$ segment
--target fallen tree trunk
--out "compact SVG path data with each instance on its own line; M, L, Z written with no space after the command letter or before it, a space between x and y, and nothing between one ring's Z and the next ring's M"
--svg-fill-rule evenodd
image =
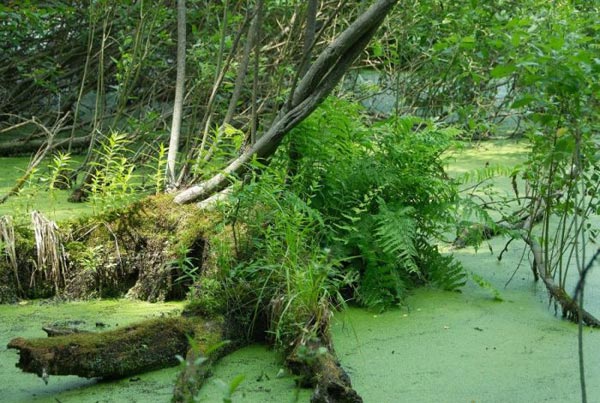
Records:
M172 402L187 402L192 400L209 376L212 365L224 356L242 345L242 338L228 333L224 320L195 317L175 317L154 319L115 330L97 333L87 332L77 332L45 338L33 339L15 338L9 342L8 348L18 350L20 354L17 366L25 372L36 374L47 382L49 375L75 375L87 378L117 379L157 369L179 365L178 356L186 356L183 368L177 380ZM337 402L344 403L359 403L363 400L352 387L350 379L337 359L331 342L322 342L329 339L329 334L322 337L298 342L289 354L286 363L293 372L299 375L300 386L315 388L310 402L317 403ZM227 336L233 336L234 342L227 340Z
M151 320L112 331L96 333L76 333L60 336L27 340L22 338L17 338L10 341L7 348L19 350L20 356L17 366L25 372L34 373L46 380L51 375L75 375L87 378L97 377L110 379L126 377L135 374L166 367L178 365L177 355L185 355L188 348L188 337L193 336L197 338L205 337L218 342L216 334L223 334L217 322L207 320L208 325L195 319L179 317Z
M191 347L187 352L184 363L184 367L179 375L174 388L172 402L187 402L194 401L194 398L206 379L210 374L210 370L213 364L226 354L241 346L241 343L237 340L233 342L225 339L225 331L222 322L218 323L206 321L199 325L201 331L197 332Z
M0 143L0 157L29 154L29 153L33 152L46 145L47 141L46 139L35 139L27 141L27 138L25 141L21 140L16 140L8 142ZM91 140L91 135L79 137L59 139L55 141L51 148L51 149L66 150L71 146L71 150L83 150L87 148Z

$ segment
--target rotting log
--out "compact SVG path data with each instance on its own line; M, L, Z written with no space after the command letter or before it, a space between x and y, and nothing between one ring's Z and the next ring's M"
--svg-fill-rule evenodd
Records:
M117 330L95 333L75 333L56 337L32 339L16 338L9 342L8 348L17 349L20 354L17 366L25 372L34 373L46 380L49 375L75 375L87 378L98 377L108 379L120 378L148 371L178 365L177 355L185 355L188 349L190 337L200 338L207 337L213 340L220 329L217 321L202 322L199 318L172 317L155 319L124 327ZM210 330L209 334L205 336L202 332Z
M363 403L362 399L353 388L349 377L338 361L331 342L324 342L322 338L315 337L307 341L301 341L296 344L287 358L287 365L294 373L300 376L299 382L301 386L314 388L310 403Z

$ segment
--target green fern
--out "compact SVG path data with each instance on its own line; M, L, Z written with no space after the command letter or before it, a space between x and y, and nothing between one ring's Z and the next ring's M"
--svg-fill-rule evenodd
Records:
M360 284L357 291L357 301L362 305L378 311L382 311L401 302L408 288L407 283L395 266L391 265L383 265L379 266L368 266L361 277Z
M470 272L470 275L473 282L483 289L488 291L492 294L494 301L503 301L500 291L496 288L488 281L479 275L473 272Z
M396 210L389 209L381 199L380 202L380 212L374 219L376 226L374 230L376 243L375 246L381 249L385 255L390 256L396 259L398 266L410 273L420 277L421 273L415 261L418 255L415 245L415 241L417 229L416 223L412 215L416 210L412 207L405 207L403 206Z
M510 177L514 172L514 168L505 166L497 165L491 165L483 168L472 170L465 173L456 178L457 183L462 185L475 183L479 183L490 180L495 179L498 177Z
M419 242L419 248L421 255L421 265L427 268L427 279L433 285L438 288L449 291L459 291L466 283L467 275L461 263L456 260L450 255L442 255L436 246L430 245L424 242Z

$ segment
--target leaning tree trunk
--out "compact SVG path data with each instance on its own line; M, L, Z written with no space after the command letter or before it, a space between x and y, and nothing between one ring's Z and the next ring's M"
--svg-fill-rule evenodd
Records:
M233 161L220 173L205 181L180 192L175 198L175 202L179 204L205 199L222 190L230 184L230 177L242 173L247 167L247 163L255 156L261 158L267 158L273 154L286 134L303 120L328 96L357 57L364 49L395 4L398 0L379 0L358 17L353 23L322 51L303 77L291 95L291 102L282 109L272 125L252 146Z

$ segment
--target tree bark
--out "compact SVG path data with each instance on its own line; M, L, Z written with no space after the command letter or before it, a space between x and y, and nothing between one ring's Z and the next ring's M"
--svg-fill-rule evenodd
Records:
M350 378L340 364L335 354L331 342L323 341L323 338L314 338L306 342L298 342L294 347L287 359L287 364L293 372L300 376L300 385L306 387L310 386L314 388L313 394L311 398L311 403L328 403L332 402L343 403L363 403L362 399L352 387Z
M468 240L480 234L482 239L490 239L499 234L502 230L507 231L518 231L522 240L527 244L532 253L534 258L532 270L535 281L541 278L549 294L561 307L563 317L573 322L578 322L580 311L583 324L592 327L600 327L600 320L590 313L580 307L577 301L569 296L562 286L557 285L551 273L546 270L546 265L542 248L540 244L530 235L533 227L536 223L542 220L544 215L543 202L538 200L530 210L530 214L520 219L516 224L510 225L502 223L497 223L496 229L482 224L474 224L465 229L455 240L453 244L455 248L460 248L464 247L468 244Z
M167 188L175 187L176 176L175 167L179 144L182 117L185 77L186 49L186 11L185 0L177 0L177 30L178 34L177 49L177 66L176 87L169 147L167 156L166 179Z
M47 143L47 139L34 139L29 141L25 141L17 140L0 143L0 157L28 154L35 151ZM56 149L67 150L71 144L72 149L82 150L86 148L89 144L91 136L86 136L78 137L71 139L61 139L54 142L52 149Z
M523 234L523 240L529 245L534 257L534 266L539 276L543 281L550 296L556 300L561 307L563 317L573 322L578 323L580 313L581 315L582 324L592 327L600 328L600 321L593 315L582 308L577 301L570 297L564 289L555 283L551 273L547 272L545 268L544 255L541 247L538 242L531 238L529 235Z
M213 364L226 354L236 349L241 344L236 341L232 342L224 339L225 330L223 322L205 321L198 326L202 330L197 332L191 347L187 353L184 364L185 365L179 375L174 388L172 402L188 402L192 401L208 376L210 375L210 371Z

